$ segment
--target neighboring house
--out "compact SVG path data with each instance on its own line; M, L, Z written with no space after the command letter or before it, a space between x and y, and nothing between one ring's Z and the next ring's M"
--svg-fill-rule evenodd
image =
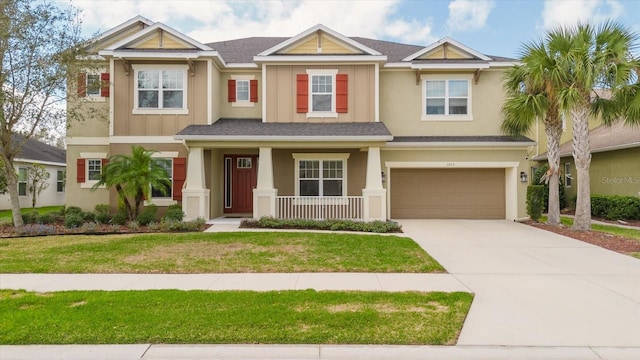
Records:
M590 170L591 195L615 195L640 196L640 127L625 126L623 122L619 122L609 127L604 125L596 127L590 131L589 138L592 155ZM561 162L561 173L565 187L565 192L568 200L575 200L576 194L575 164L572 156L573 142L569 140L561 144L560 150ZM546 152L532 159L538 161L547 161Z
M520 180L530 167L527 160L535 141L501 135L502 75L516 60L484 55L449 38L420 46L346 36L319 24L293 37L256 37L203 44L165 25L137 17L99 36L93 50L104 59L104 70L79 76L77 89L70 88L70 101L90 100L84 105L107 114L104 119L71 124L67 134L69 177L67 203L88 209L104 202L116 208L115 194L104 189L90 191L109 155L129 153L133 143L158 151L157 158L172 178L172 191L167 197L155 191L147 202L162 206L180 202L188 218L230 216L294 218L347 218L351 219L450 218L516 219L525 217L526 182Z
M28 208L32 207L32 193L28 190L27 174L29 168L36 164L42 165L48 172L50 176L47 181L49 185L37 197L36 207L65 205L66 154L65 150L41 142L31 138L22 145L21 150L14 159L14 166L15 170L18 175L18 188L19 200L21 208ZM8 192L0 196L0 210L11 209L11 200ZM19 135L14 135L14 144L24 142L25 138Z

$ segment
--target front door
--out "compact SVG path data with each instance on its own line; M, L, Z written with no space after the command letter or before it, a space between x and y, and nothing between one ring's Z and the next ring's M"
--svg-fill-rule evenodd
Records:
M257 184L257 155L227 155L225 158L225 213L253 213L253 190Z

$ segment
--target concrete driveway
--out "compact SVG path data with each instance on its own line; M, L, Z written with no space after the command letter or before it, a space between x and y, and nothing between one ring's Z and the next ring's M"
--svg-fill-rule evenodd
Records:
M489 221L471 220L401 220L404 231L434 257L453 275L476 294L457 345L572 346L640 347L640 260L610 251L579 241L525 225L504 220Z

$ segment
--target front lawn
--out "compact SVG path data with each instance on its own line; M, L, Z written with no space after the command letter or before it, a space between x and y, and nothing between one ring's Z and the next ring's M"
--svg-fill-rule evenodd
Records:
M104 235L75 235L0 239L0 273L233 273L256 272L264 273L295 272L444 272L443 268L411 239L393 236L323 233L247 232L227 233L134 234Z
M45 206L47 207L29 208L22 208L21 211L22 214L29 212L36 212L40 214L45 214L49 213L58 212L65 208L62 206ZM7 210L0 210L0 221L11 222L13 217L11 209Z
M100 292L75 291L48 293L37 293L2 289L0 293L0 344L123 344L146 343L205 344L406 344L455 345L473 297L467 293L424 293L348 292L280 291L267 292L227 291L220 292L167 290Z

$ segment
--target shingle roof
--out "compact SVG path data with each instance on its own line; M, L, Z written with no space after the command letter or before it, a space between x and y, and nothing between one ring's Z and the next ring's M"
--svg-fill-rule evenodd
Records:
M589 138L591 153L610 151L627 148L640 148L640 126L631 127L626 125L621 121L611 126L602 125L590 131ZM573 142L570 140L560 145L560 156L563 157L571 156L573 149ZM547 152L533 158L533 160L543 160L547 159Z
M223 118L210 125L190 125L175 135L176 139L211 137L230 137L239 138L244 137L248 138L257 137L303 137L307 138L348 137L355 140L359 137L380 137L382 141L391 139L391 134L384 124L380 122L342 123L265 123L260 119L235 119Z
M18 158L29 160L36 162L45 162L66 163L66 150L62 149L43 143L32 138L28 138L16 156ZM13 144L18 144L26 140L22 135L14 135L13 140Z
M237 39L204 44L219 52L226 63L253 63L253 57L262 52L275 46L280 43L289 39L288 37L251 37L249 38ZM400 62L405 58L421 50L425 46L412 45L380 40L360 37L349 37L354 41L358 42L387 56L387 62L391 63L396 62ZM432 60L439 63L456 61L457 62L468 62L472 61L481 62L486 62L478 59L460 60L450 59L452 60ZM514 61L514 59L502 57L488 56L497 61ZM416 60L417 63L430 60Z
M515 142L522 143L530 142L532 146L536 143L533 140L523 136L449 136L395 136L392 142L397 143L406 143L410 142L415 143L425 142L423 143L446 142L459 142L461 143L470 142L505 143L511 143Z

